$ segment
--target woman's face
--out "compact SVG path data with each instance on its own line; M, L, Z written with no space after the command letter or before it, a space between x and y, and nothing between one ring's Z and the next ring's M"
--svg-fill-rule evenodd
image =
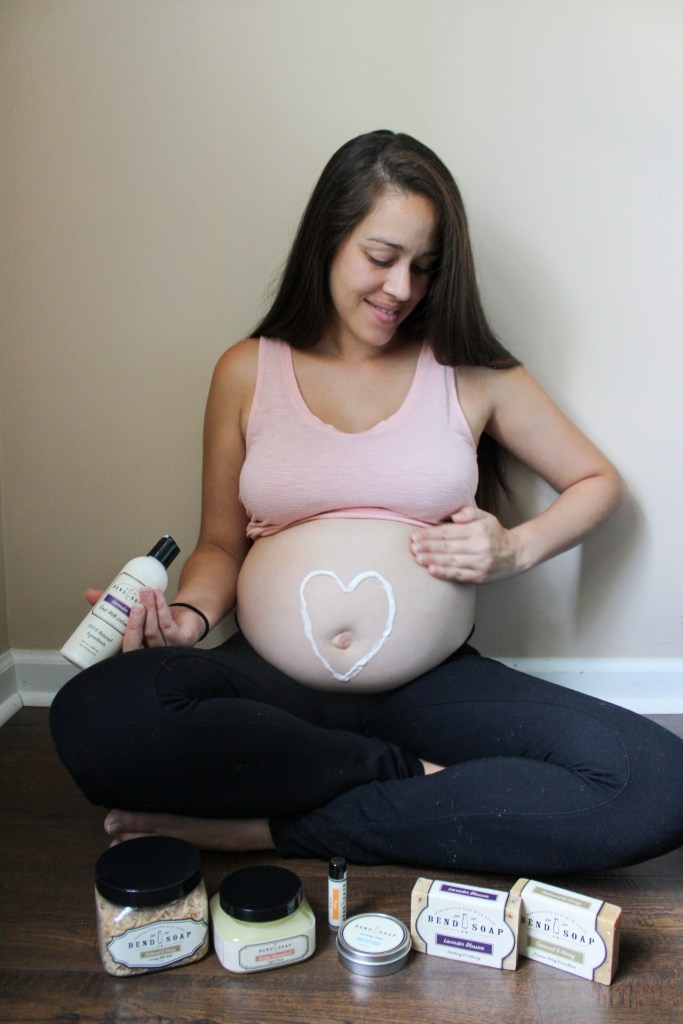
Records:
M365 347L380 348L390 341L399 327L426 294L438 255L439 222L436 207L423 195L389 191L382 194L370 212L350 233L341 244L332 262L330 273L330 285L333 313L326 338L338 349L361 351Z

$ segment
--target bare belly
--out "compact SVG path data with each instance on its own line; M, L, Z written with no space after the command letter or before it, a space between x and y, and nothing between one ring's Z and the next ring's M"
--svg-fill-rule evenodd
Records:
M435 579L414 561L407 545L412 526L394 521L326 519L309 522L255 542L244 563L238 580L237 613L240 627L252 646L267 660L302 683L312 687L337 690L374 691L395 688L439 663L466 640L474 621L474 588Z

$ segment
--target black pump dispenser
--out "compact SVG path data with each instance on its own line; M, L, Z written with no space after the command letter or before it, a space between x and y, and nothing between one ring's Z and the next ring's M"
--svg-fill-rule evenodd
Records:
M165 568L169 567L181 550L171 535L164 535L154 546L148 553L148 557L153 557L159 561Z

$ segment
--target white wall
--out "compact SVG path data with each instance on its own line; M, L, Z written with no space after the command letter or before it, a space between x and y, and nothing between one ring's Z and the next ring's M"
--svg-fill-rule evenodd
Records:
M196 535L202 405L212 367L222 349L250 329L262 308L262 291L280 266L304 202L324 161L339 144L362 131L384 126L413 133L434 148L454 170L468 204L482 287L493 322L517 355L620 466L633 493L632 504L582 548L521 579L482 592L477 641L488 653L501 655L673 658L683 654L680 453L682 168L683 6L673 0L269 0L6 0L0 6L1 223L3 244L0 396L9 645L15 648L57 648L81 616L83 586L101 582L168 530L188 554ZM525 508L542 498L527 480L523 487Z

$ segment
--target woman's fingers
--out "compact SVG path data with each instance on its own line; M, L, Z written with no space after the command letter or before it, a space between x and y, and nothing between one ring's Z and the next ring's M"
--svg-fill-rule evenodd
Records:
M124 652L135 650L144 646L144 632L146 616L144 607L140 604L137 604L132 607L123 637L122 650Z
M422 529L412 534L410 542L411 551L416 561L434 576L455 582L472 583L484 583L513 574L516 570L514 537L494 516L477 509L466 508L455 514L450 522Z

